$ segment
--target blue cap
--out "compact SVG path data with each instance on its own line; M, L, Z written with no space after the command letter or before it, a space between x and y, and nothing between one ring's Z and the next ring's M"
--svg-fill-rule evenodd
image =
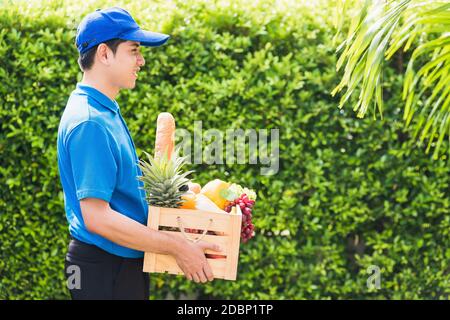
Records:
M98 9L94 12L89 14L82 20L77 29L76 42L77 49L81 54L86 52L93 47L99 44L115 38L126 40L139 42L143 46L148 46L153 47L162 45L168 40L170 36L165 34L142 30L127 11L118 7L113 7L106 9Z

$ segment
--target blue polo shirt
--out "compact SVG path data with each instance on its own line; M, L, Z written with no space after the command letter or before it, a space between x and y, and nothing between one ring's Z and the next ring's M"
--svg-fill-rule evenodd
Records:
M86 198L97 198L109 202L111 208L140 223L146 225L148 213L148 208L145 198L145 191L139 188L144 184L136 178L141 175L134 143L120 111L119 105L101 92L90 86L78 83L76 89L71 93L59 125L57 143L58 163L60 178L64 193L65 210L70 232L73 237L86 243L95 245L108 252L123 257L134 258L143 257L143 252L124 247L87 230L83 220L79 200Z

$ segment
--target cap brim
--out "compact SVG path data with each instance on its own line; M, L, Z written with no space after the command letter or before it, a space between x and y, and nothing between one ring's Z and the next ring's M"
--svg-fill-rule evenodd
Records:
M165 34L148 31L143 30L139 29L139 30L134 31L127 34L121 37L122 39L132 41L140 42L141 47L142 46L147 46L154 47L163 45L170 37L170 36Z

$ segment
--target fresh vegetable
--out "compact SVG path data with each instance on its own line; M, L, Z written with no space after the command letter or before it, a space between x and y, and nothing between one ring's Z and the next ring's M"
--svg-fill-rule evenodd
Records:
M196 195L194 192L190 191L187 192L181 196L182 201L183 199L183 203L180 207L180 209L195 209L196 207Z
M219 207L209 198L205 195L201 193L196 195L196 209L208 211L223 213L225 213L226 212Z

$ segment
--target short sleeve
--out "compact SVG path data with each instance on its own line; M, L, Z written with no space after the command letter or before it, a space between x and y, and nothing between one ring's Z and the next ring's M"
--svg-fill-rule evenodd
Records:
M106 131L101 125L93 121L85 121L74 128L69 134L67 138L66 144L71 164L76 191L77 199L80 200L84 198L98 198L108 202L110 201L115 187L118 168L113 149L113 144Z

